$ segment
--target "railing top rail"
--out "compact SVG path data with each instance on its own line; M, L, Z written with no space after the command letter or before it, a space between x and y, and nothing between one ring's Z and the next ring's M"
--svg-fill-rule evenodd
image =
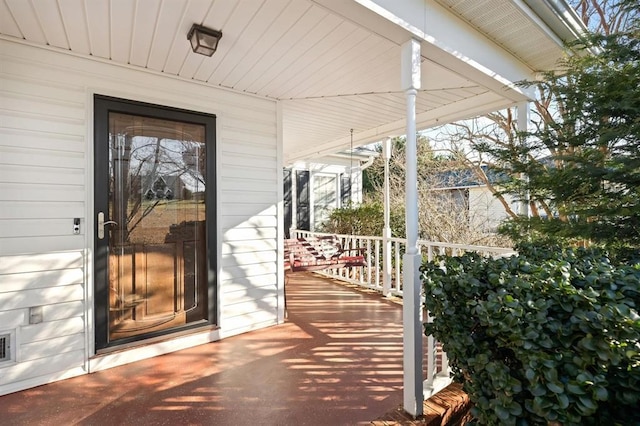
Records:
M457 249L468 251L475 251L508 254L517 252L513 248L463 244L423 240L418 240L417 242L418 246L437 247ZM316 235L321 236L332 235L336 235L340 238L352 238L366 240L378 240L382 241L384 237L378 236L365 236L345 234L337 234L309 231L295 230L294 232L306 235ZM405 243L408 241L404 238L400 238L394 237L389 239L389 241L399 243Z
M466 250L483 251L487 251L505 253L515 253L515 250L512 248L491 246L471 245L455 243L440 242L436 242L424 240L418 240L418 245L434 246L441 247L462 249Z

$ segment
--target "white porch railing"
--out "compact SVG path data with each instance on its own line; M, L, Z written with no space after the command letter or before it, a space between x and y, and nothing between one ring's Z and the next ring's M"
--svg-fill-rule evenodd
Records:
M354 268L342 268L317 272L332 278L341 280L370 289L378 290L385 296L393 295L402 297L402 258L406 245L406 239L398 238L390 238L386 241L387 249L385 251L385 241L383 237L371 236L360 236L337 234L344 248L364 248L367 266ZM424 397L427 398L448 385L451 381L446 354L442 349L440 344L431 336L427 336L425 359L426 371L426 378L423 384ZM434 256L441 255L457 256L467 252L476 252L485 256L504 256L515 254L514 249L497 247L479 246L418 240L418 247L421 253L429 260L433 260ZM321 233L299 230L292 230L292 238L312 236L329 235L333 234ZM422 317L426 321L430 321L429 313L425 310ZM390 259L384 259L384 253L388 250ZM389 282L384 286L385 274ZM390 265L390 270L385 270L384 265Z

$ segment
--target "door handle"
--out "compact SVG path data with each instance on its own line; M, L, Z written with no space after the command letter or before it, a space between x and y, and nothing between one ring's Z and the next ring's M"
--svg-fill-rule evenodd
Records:
M98 221L97 225L98 237L100 239L104 239L104 227L107 225L117 225L117 222L111 220L105 221L105 216L103 212L99 212L98 215Z

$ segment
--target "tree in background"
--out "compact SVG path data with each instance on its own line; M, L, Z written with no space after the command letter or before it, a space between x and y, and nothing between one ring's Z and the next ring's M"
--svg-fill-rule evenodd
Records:
M418 193L420 239L435 241L481 245L511 245L507 239L496 234L494 227L486 217L475 213L469 209L469 195L466 189L455 189L462 180L469 179L468 167L455 152L446 152L444 156L434 151L426 138L422 137L417 143ZM383 227L383 209L382 198L384 183L384 159L380 156L364 173L364 204L335 210L322 229L328 232L362 235L381 235ZM405 188L406 138L397 138L392 141L392 157L389 164L390 176L390 203L392 236L397 237L404 237Z
M541 206L544 212L531 218L519 217L506 222L504 230L513 236L525 234L530 238L551 238L573 242L599 243L609 245L640 246L640 28L636 19L640 5L627 3L625 26L616 25L616 32L593 34L574 47L583 53L566 58L561 73L544 73L540 80L526 83L537 87L540 94L536 107L540 120L532 131L518 135L518 143L509 147L480 145L479 149L495 158L502 169L509 172L510 179L506 186L507 190L524 199L528 197L532 206Z
M636 12L633 11L633 6L634 0L569 0L569 2L589 30L595 34L609 35L621 32L628 28L637 17Z

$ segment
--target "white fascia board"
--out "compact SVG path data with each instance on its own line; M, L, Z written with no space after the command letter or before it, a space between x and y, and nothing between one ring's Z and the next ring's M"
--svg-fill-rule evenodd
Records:
M517 0L516 4L525 3L545 24L552 31L565 43L576 40L588 32L587 28L574 9L564 0Z
M349 168L351 165L358 166L363 162L370 160L372 158L380 155L377 153L373 153L368 156L354 154L352 157L347 154L336 153L333 151L329 151L326 155L318 156L308 159L299 155L294 159L290 159L285 165L285 167L292 167L296 169L316 169L317 167L321 167L335 166L339 168L335 171L342 173L345 168Z
M344 173L349 168L349 164L339 164L335 162L327 161L322 161L325 159L312 159L314 160L302 161L297 161L290 166L294 170L301 170L310 171L315 173L338 174Z
M432 0L352 0L399 27L405 32L405 40L396 40L400 43L411 37L422 39L422 56L434 61L459 74L486 87L499 92L515 101L524 100L531 95L515 85L519 81L530 80L535 77L534 68L515 57L465 22ZM380 28L370 28L380 34Z

